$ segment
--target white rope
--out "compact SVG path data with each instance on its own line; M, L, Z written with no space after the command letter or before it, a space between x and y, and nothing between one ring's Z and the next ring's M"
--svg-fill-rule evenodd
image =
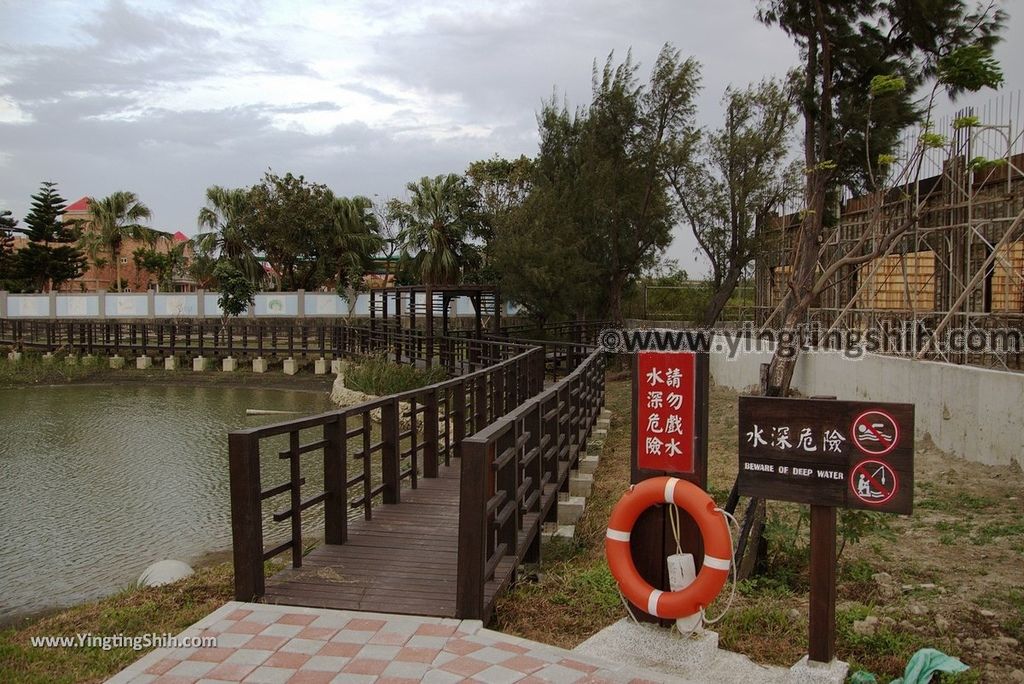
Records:
M628 602L625 598L621 590L617 584L617 588L620 599L625 607L629 616L635 624L639 625L640 624Z
M714 510L721 513L727 520L727 529L729 537L732 560L731 568L732 572L732 584L729 598L725 608L719 616L713 619L709 619L703 607L701 609L702 621L706 624L714 624L722 619L729 611L733 602L736 590L737 576L735 549L733 545L732 528L730 522L735 525L738 532L740 526L735 517L723 509L716 507Z
M675 504L671 504L668 509L673 533L676 545L676 554L682 554L680 539L680 521L678 508Z

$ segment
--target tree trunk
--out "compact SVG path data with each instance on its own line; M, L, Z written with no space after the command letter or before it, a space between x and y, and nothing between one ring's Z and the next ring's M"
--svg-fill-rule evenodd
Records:
M117 292L121 294L122 290L120 272L120 261L119 254L120 252L118 248L112 248L112 257L115 267L115 276Z
M730 268L721 284L716 290L712 298L705 309L703 320L704 326L712 326L717 322L736 287L741 273L741 269Z
M622 293L624 286L625 275L616 272L611 281L609 287L609 301L608 308L609 316L616 325L621 327L623 325L622 304Z

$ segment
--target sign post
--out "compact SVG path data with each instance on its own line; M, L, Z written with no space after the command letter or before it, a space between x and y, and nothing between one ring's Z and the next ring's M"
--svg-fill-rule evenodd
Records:
M906 404L764 397L739 397L739 455L738 494L810 505L810 585L809 660L828 663L834 658L836 582L836 509L840 507L910 515L913 501L914 405Z
M635 354L632 364L632 410L631 483L637 483L648 478L668 475L689 481L707 489L708 355L691 352L644 352ZM647 510L635 524L631 537L631 550L635 564L642 577L654 587L669 591L669 580L665 558L675 549L675 541L665 507L659 506ZM680 517L680 544L686 551L694 554L698 571L704 554L700 533L692 519L684 513ZM637 609L637 618L658 623L657 618Z

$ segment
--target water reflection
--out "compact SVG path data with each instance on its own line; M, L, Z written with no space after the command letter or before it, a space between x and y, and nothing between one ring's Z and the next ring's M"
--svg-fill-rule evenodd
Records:
M227 447L228 430L280 421L282 416L245 417L246 408L298 411L307 414L330 409L328 398L318 393L237 388L161 386L71 386L0 390L0 620L16 614L93 599L111 593L132 583L149 563L168 557L190 561L206 553L228 549L231 544ZM285 480L288 464L272 456L287 444L285 436L264 445L262 480L268 486ZM322 467L312 453L304 473L309 489L322 486ZM310 510L310 532L315 532L316 513Z

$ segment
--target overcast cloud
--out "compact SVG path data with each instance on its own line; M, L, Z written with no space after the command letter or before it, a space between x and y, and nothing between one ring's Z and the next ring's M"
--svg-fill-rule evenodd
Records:
M21 218L41 180L55 180L69 202L83 195L101 196L120 189L134 190L153 211L154 227L196 233L196 216L208 185L245 186L257 182L265 170L300 173L344 195L402 196L405 183L425 175L464 171L469 162L497 154L509 157L536 153L536 111L555 89L573 106L589 100L592 61L632 48L643 74L666 41L702 61L704 89L699 102L701 124L716 126L721 94L729 83L740 85L785 72L798 59L794 46L780 33L754 21L754 3L743 0L700 2L671 0L459 1L240 2L0 1L0 205ZM1008 39L1000 49L1009 89L1021 89L1022 21L1013 15ZM705 271L695 260L693 239L680 227L669 253L693 274ZM1020 0L1006 4L1015 16Z

